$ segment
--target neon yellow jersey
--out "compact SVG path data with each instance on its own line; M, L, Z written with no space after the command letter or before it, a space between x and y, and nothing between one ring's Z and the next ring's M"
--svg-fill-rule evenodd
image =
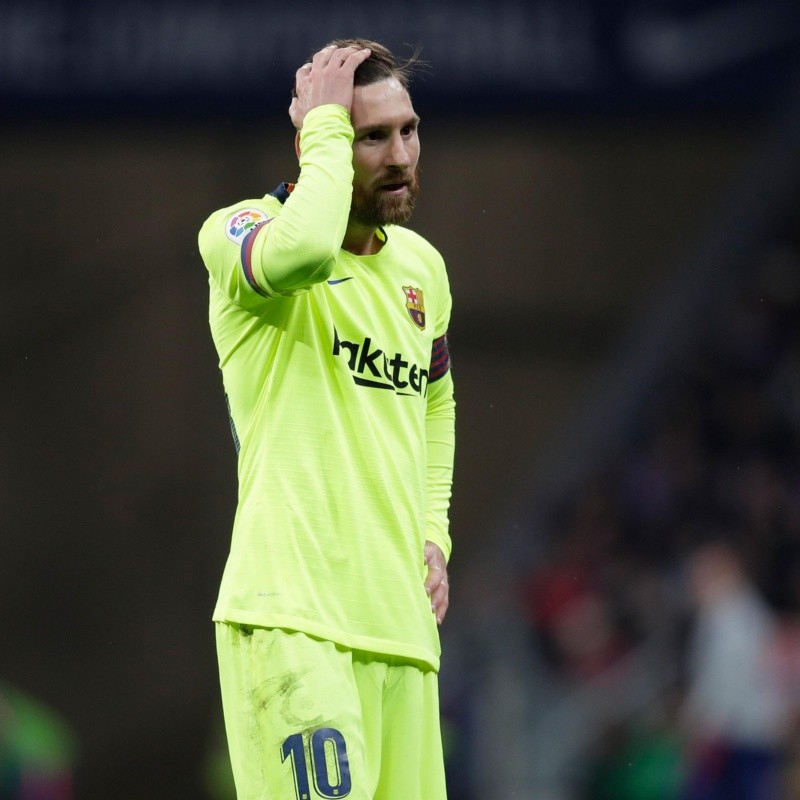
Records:
M340 248L347 222L352 182L352 129L344 108L325 105L308 113L301 137L300 176L295 187L285 184L266 198L248 200L213 213L200 231L200 249L209 272L211 332L217 349L237 447L239 495L230 550L213 619L297 630L352 648L418 659L438 669L440 649L436 624L424 586L424 541L435 541L449 558L448 510L452 473L454 405L446 336L452 303L443 259L422 237L398 225L382 228L383 248L375 255L357 257Z

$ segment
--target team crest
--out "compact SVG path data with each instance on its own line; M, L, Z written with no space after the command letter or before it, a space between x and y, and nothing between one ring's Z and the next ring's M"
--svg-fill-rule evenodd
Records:
M402 287L406 297L406 308L412 320L417 327L423 330L425 329L425 310L423 294L421 289L409 286Z
M243 209L236 213L227 220L225 228L227 237L236 244L241 244L244 238L256 227L269 220L265 213L259 210L253 209Z

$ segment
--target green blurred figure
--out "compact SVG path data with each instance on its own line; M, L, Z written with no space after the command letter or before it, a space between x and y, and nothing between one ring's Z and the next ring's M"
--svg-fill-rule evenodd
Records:
M0 684L0 800L70 800L74 797L72 785L72 773L75 754L75 746L73 736L66 726L53 712L16 689L5 684Z
M590 769L585 796L586 800L678 800L683 782L682 750L678 738L669 731L658 728L645 727L630 729L622 725L618 730L609 733L604 743L603 753L596 758Z

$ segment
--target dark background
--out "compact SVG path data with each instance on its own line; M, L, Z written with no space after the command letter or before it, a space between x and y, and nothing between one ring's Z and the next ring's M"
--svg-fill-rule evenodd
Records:
M215 2L75 5L53 2L5 3L0 11L0 175L4 290L0 295L0 361L5 389L0 396L0 677L52 707L76 735L76 798L207 797L204 769L219 724L211 616L235 502L235 460L207 319L206 276L196 248L196 231L212 209L264 193L296 175L293 133L285 112L294 71L308 53L337 34L379 37L405 54L418 43L430 65L414 96L422 120L422 195L412 225L440 248L449 265L455 305L451 336L458 404L458 445L453 506L453 632L469 631L472 609L507 590L497 554L503 551L505 522L543 476L582 399L601 390L599 372L676 269L684 264L760 158L791 102L798 36L793 4L549 2L383 6L256 3L245 9Z

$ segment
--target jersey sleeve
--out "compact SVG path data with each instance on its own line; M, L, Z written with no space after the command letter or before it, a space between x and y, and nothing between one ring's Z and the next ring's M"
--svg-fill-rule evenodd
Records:
M342 106L331 104L313 108L306 116L300 135L300 174L293 190L283 205L275 198L269 196L259 201L250 201L215 212L204 223L198 238L200 252L212 278L224 294L237 305L249 308L272 296L297 294L329 276L346 231L349 215L353 178L352 155L353 130L347 110Z
M450 368L450 355L447 334L450 319L451 299L448 283L443 269L442 276L441 297L435 321L435 337L432 348L425 424L427 463L427 494L426 539L438 545L448 561L453 547L449 531L449 510L452 487L455 444L455 409L454 386Z

